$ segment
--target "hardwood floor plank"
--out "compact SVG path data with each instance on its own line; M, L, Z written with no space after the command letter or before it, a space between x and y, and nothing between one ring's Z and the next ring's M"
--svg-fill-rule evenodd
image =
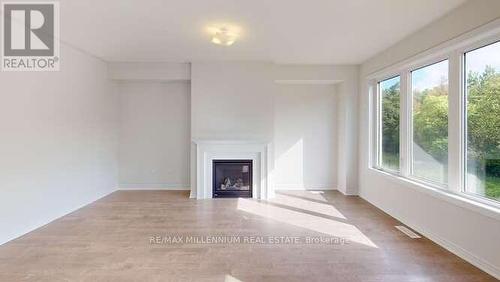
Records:
M189 199L187 191L118 191L19 238L0 246L0 281L295 281L495 281L497 280L425 238L411 239L393 227L399 222L358 197L346 197L335 191L316 193L301 191L280 191L275 199L268 202L249 199L231 199L199 200ZM187 242L187 238L204 238L209 236L232 236L242 239L239 243L214 244ZM340 238L346 242L314 244L306 241L312 238L321 239ZM164 239L176 236L184 240L177 242L152 243L154 238ZM246 239L264 238L264 242L251 244L242 241ZM287 244L277 240L281 238L298 238L297 242Z

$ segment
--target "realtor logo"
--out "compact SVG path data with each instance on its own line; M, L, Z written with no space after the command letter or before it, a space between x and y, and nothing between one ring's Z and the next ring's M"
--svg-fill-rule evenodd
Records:
M18 2L16 3L2 3L3 16L2 55L2 70L7 71L59 71L59 8L57 2Z

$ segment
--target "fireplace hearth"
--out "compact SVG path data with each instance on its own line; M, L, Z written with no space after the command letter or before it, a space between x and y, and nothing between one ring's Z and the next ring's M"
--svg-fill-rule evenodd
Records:
M252 160L213 160L213 198L235 198L239 197L252 198Z

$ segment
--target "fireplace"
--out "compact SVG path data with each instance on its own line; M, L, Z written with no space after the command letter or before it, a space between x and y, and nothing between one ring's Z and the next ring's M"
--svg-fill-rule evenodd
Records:
M243 197L250 198L252 197L252 160L213 160L213 198Z
M274 196L274 192L269 184L270 180L268 176L270 174L268 162L272 155L270 152L270 144L252 140L245 141L239 140L198 140L194 139L192 146L193 170L191 176L191 198L202 199L207 199L214 198L214 190L222 190L216 188L214 173L214 161L223 161L244 160L246 163L251 161L249 181L251 181L250 190L240 197L250 197L265 200ZM225 190L223 194L228 194ZM216 193L218 196L222 194ZM231 196L236 198L236 195Z

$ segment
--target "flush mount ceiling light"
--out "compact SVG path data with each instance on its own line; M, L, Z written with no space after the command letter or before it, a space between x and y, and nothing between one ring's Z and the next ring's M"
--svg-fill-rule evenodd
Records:
M212 37L211 42L218 45L229 46L233 44L236 40L238 37L238 33L235 31L229 30L229 29L225 27L221 27L221 28L216 29Z

